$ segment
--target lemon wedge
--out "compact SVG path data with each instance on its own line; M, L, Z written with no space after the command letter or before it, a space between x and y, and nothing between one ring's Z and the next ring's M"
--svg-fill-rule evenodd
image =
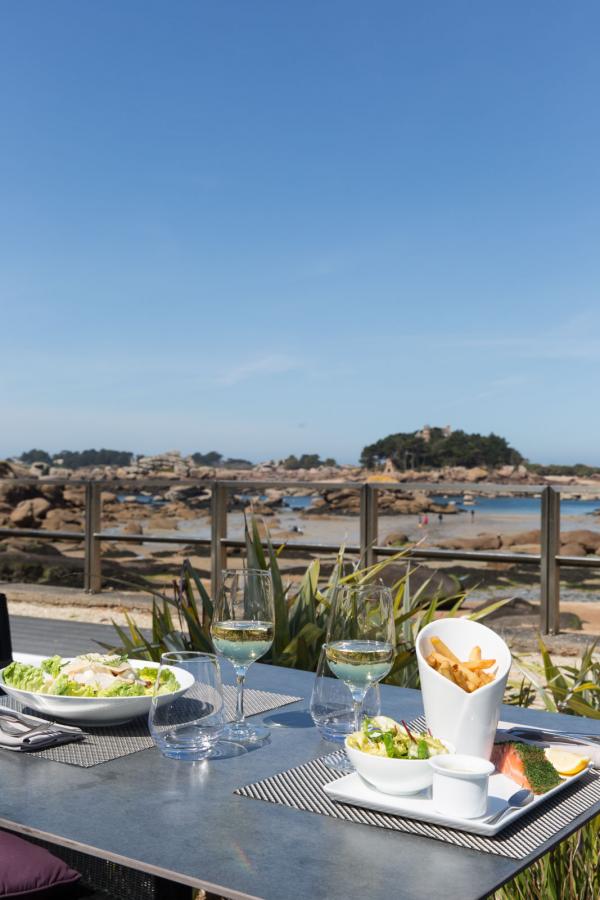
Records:
M546 758L554 767L559 774L563 776L571 776L577 774L587 767L589 763L589 757L581 756L561 749L551 748L545 748L545 754Z

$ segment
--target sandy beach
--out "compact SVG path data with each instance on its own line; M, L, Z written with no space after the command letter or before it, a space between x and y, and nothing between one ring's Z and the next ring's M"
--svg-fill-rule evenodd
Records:
M388 535L395 533L405 534L412 542L426 538L426 544L435 545L438 541L453 537L470 538L483 534L512 534L540 528L540 516L535 514L485 513L476 510L472 517L469 513L445 514L440 522L436 513L429 514L429 524L425 527L419 527L419 517L415 515L379 516L379 541L384 542ZM358 516L321 515L315 516L284 508L273 516L263 519L274 538L283 538L292 544L294 540L339 544L355 544L359 542L360 525ZM600 521L597 516L568 514L561 517L561 532L586 529L600 532ZM203 537L210 537L210 518L204 517L180 522L176 532L172 531L167 534L187 534ZM242 514L234 512L228 515L228 536L240 539L243 535L244 519Z

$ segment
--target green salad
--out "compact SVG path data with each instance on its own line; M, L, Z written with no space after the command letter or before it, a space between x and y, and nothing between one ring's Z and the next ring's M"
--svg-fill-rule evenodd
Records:
M448 753L446 746L439 740L433 737L427 732L412 732L405 723L400 724L392 719L384 716L363 719L362 731L350 734L346 741L350 747L372 755L391 758L402 759L423 760L434 756Z
M128 697L152 695L158 669L150 666L134 669L125 656L90 653L69 660L56 656L45 659L38 667L14 661L2 671L5 684L22 690L53 695L84 697ZM158 693L165 694L178 690L180 686L174 674L165 668L161 672Z

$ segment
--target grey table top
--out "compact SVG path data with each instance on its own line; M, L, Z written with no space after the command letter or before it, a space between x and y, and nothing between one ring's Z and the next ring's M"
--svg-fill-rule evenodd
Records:
M534 857L518 861L451 846L433 840L339 820L233 795L234 789L330 751L333 745L322 742L315 728L274 728L270 743L250 753L231 759L189 763L164 759L154 748L89 769L85 769L9 752L0 753L0 826L32 834L183 883L235 898L259 897L268 900L329 900L363 898L387 900L390 895L415 900L441 896L448 900L473 900L484 897L531 862ZM310 697L312 674L257 664L250 669L249 686ZM516 721L574 728L600 733L600 723L508 707L504 716ZM393 716L409 719L422 712L419 692L383 686L383 711ZM580 816L560 836L565 837L591 816Z

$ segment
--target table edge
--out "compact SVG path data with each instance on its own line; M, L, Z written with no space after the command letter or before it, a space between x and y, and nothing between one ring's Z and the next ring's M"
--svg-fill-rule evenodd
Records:
M145 863L114 852L101 850L94 846L60 836L38 829L18 823L0 816L0 828L25 836L29 836L52 844L58 847L64 847L100 859L116 863L141 872L191 887L200 889L235 900L263 900L259 896L241 892L207 881L189 876L149 863Z

